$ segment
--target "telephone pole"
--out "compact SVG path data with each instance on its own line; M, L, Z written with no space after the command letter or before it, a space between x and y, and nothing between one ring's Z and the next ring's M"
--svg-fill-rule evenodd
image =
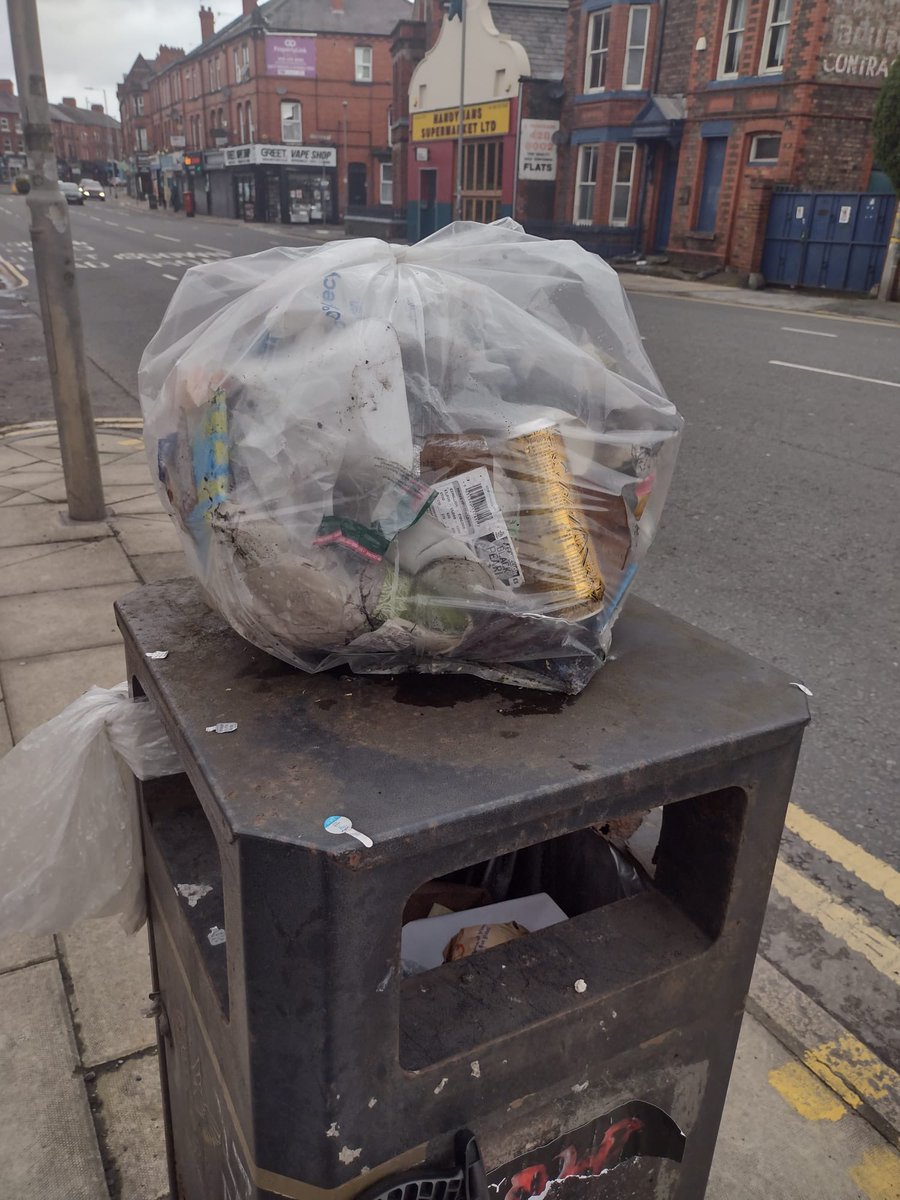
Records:
M36 0L7 0L9 22L31 188L27 200L31 218L30 232L59 439L69 515L74 521L100 521L106 516L95 433L88 390L74 257L67 203L59 187L56 156L53 145L36 6Z

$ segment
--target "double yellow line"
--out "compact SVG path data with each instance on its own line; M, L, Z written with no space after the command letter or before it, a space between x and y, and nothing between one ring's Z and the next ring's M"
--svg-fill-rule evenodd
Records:
M806 915L817 921L823 928L861 956L896 985L900 983L900 945L867 919L839 901L825 888L779 858L773 880L773 889ZM823 853L872 889L882 894L896 907L900 907L900 873L803 810L790 805L785 826L815 849Z

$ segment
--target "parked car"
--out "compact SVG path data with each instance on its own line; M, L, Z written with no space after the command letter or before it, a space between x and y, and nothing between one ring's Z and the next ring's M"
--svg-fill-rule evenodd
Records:
M82 196L86 199L98 199L105 202L106 196L102 185L96 180L83 178L80 182L80 188Z
M68 204L84 205L84 197L78 184L64 181L60 183L60 188Z

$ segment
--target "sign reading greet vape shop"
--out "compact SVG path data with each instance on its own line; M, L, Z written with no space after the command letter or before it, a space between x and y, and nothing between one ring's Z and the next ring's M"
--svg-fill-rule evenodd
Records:
M519 165L519 179L538 179L555 182L557 175L557 148L553 141L554 134L558 133L560 126L558 121L522 119L521 126Z
M266 71L269 76L308 78L316 78L316 38L308 36L266 35L265 43L266 59Z
M486 137L507 134L510 128L510 101L493 101L481 104L467 105L464 111L463 137ZM412 142L419 142L457 138L459 134L459 109L454 109L412 113Z

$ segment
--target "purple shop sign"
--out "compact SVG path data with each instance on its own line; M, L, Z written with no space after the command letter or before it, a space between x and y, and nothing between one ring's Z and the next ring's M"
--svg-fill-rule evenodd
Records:
M316 78L316 37L277 35L266 35L266 71L269 76Z

